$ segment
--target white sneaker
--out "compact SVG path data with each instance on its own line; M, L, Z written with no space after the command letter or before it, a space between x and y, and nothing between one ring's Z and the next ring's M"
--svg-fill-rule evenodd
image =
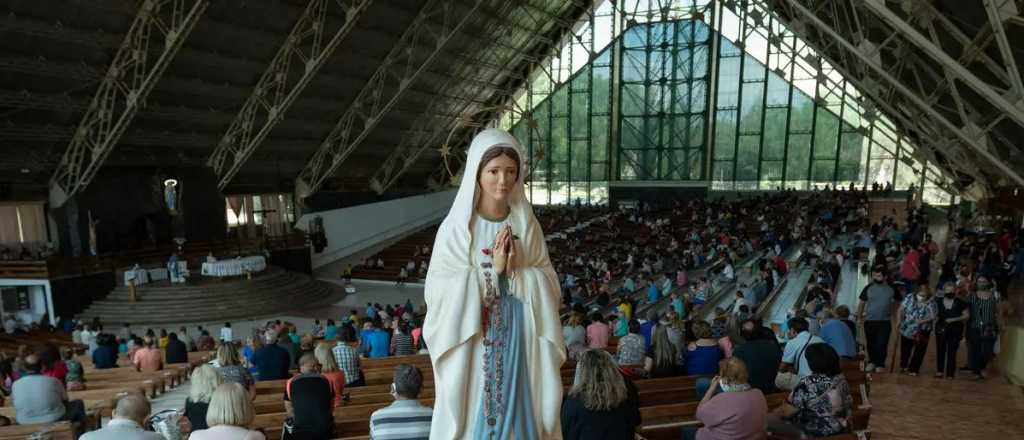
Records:
M874 364L870 363L868 363L865 368L865 371L868 372L872 372L876 369L875 368Z

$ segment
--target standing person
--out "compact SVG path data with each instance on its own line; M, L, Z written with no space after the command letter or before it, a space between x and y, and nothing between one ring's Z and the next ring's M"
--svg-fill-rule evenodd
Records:
M340 339L331 350L337 364L344 374L346 379L345 387L357 387L365 385L365 380L362 376L360 368L360 360L358 351L350 345L354 340L354 332L350 326L342 327Z
M970 305L969 313L970 317L967 329L968 353L968 366L975 374L974 379L979 380L984 379L984 371L993 356L994 345L999 333L998 306L998 299L988 278L980 274L975 285L975 291L968 295L967 301Z
M88 346L88 350L90 357L98 346L97 341L99 334L98 329L94 329L89 325L85 325L84 328L80 334L80 339L82 344Z
M957 353L964 334L965 323L970 319L970 304L961 299L956 297L954 282L947 282L943 287L943 294L942 298L936 298L937 316L935 328L936 342L936 355L937 365L935 377L940 378L944 376L949 379L955 378L956 370Z
M525 153L513 135L498 129L485 129L475 136L468 151L464 178L450 212L438 230L425 286L427 313L423 333L430 350L435 380L435 417L431 432L431 438L510 438L546 438L557 435L559 398L562 393L560 367L565 359L559 317L559 284L548 254L543 231L524 195ZM497 390L484 384L501 385ZM502 363L491 361L500 356Z
M222 383L222 377L212 365L204 364L194 369L190 377L190 384L189 393L185 401L184 414L190 425L190 431L204 430L208 428L206 420L209 404L214 392Z
M193 338L189 334L185 326L180 326L178 334L179 340L184 343L188 351L192 352L196 351L196 344Z
M265 440L265 435L258 431L251 430L255 416L255 410L249 395L238 383L224 383L217 387L211 398L206 419L209 429L193 431L188 440Z
M286 385L284 397L286 411L290 420L286 421L286 432L292 434L291 438L307 440L326 440L334 437L334 431L333 406L334 394L329 380L320 374L320 366L314 355L308 354L301 357L299 361L300 374L290 379Z
M80 439L85 440L165 440L164 436L158 433L145 430L144 425L151 411L151 405L146 397L135 394L128 394L118 400L112 412L111 419L104 428L84 434Z
M868 360L867 369L880 373L885 371L886 359L888 355L889 339L891 335L893 315L895 311L894 304L898 304L902 300L902 296L890 285L885 281L885 277L881 268L876 268L872 274L872 282L863 288L859 296L857 318L862 321L867 346Z
M231 322L225 322L224 326L220 330L220 342L229 342L233 341L233 331L231 327Z
M918 376L927 349L932 326L937 314L937 307L936 302L932 300L929 288L925 284L917 287L916 294L906 296L902 302L898 314L900 318L899 324L900 342L900 364L901 372L906 372L911 376Z
M747 368L742 360L735 357L721 360L719 364L720 375L714 377L698 406L695 417L704 425L700 428L692 427L683 427L683 440L726 439L740 439L749 440L765 438L764 424L768 411L767 402L761 390L752 387L748 382Z
M563 440L616 439L633 439L636 427L641 423L638 391L634 384L622 376L610 354L603 350L593 349L583 352L577 365L576 379L561 404L561 430Z
M393 403L372 413L370 419L370 439L426 439L430 434L433 410L429 407L423 406L418 400L421 391L423 378L422 374L417 367L407 364L401 364L396 366L391 387L391 394L394 399Z

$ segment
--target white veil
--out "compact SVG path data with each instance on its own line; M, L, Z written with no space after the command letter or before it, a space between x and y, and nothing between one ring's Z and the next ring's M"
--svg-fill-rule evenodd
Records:
M476 135L470 146L460 187L451 209L438 230L425 283L426 317L423 330L433 365L436 395L431 437L447 439L466 436L470 428L465 425L476 408L466 408L466 398L472 391L467 368L481 368L482 359L474 359L471 339L482 333L481 309L483 292L473 263L470 223L475 211L477 196L477 174L483 154L495 146L512 147L519 153L520 167L517 181L509 195L509 221L520 242L515 271L515 296L524 302L524 324L529 378L538 430L542 439L561 438L559 420L562 392L560 368L565 359L559 314L560 297L558 281L549 259L543 232L524 193L523 181L527 168L523 149L513 136L500 129L487 129Z

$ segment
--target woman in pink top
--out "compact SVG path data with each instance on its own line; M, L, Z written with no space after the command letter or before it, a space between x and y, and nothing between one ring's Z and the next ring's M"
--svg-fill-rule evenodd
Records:
M605 319L598 313L594 313L591 317L592 323L588 326L586 330L588 347L592 349L602 349L607 347L610 336L610 327L605 323Z
M762 440L766 438L765 422L768 411L766 399L760 390L754 389L747 383L748 371L743 361L737 358L727 358L719 362L720 376L714 377L708 390L699 404L696 414L697 419L704 425L700 428L692 427L684 427L683 440Z

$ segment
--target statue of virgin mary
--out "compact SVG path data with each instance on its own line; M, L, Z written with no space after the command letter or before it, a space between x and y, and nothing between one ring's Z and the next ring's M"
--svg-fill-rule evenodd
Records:
M487 128L474 138L468 151L466 166L454 204L438 230L425 283L426 316L423 330L433 365L435 396L431 439L562 439L559 420L562 392L560 369L565 359L559 317L559 286L547 252L544 234L524 194L525 161L521 146L508 132Z

